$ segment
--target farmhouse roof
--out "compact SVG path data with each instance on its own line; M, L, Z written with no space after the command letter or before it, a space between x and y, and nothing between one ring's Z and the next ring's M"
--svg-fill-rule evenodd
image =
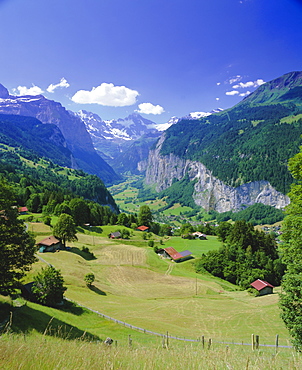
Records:
M21 213L28 212L28 208L24 206L25 207L20 207L18 208L18 212Z
M113 232L109 235L111 235L111 237L117 238L121 237L121 233L118 231L114 232Z
M138 228L136 229L142 231L146 231L150 228L146 226L141 225L143 226L136 227Z
M173 260L177 260L188 256L192 254L191 252L187 250L179 253L172 247L166 247L168 248L164 248L164 250Z
M252 283L250 285L257 290L260 291L265 288L267 287L274 288L274 286L267 282L263 280L259 279L256 280Z
M178 253L181 255L183 256L181 257L186 257L191 255L192 253L188 250L186 250Z
M53 236L49 236L51 237L48 237L37 243L37 244L42 245L48 246L52 246L52 245L60 243L60 241L56 238Z

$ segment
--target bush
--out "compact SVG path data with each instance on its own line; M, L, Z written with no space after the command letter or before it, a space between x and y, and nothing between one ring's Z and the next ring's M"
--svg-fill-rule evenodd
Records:
M42 269L34 278L34 283L32 289L34 296L38 302L48 306L55 306L61 303L63 299L63 294L67 288L63 286L64 282L63 278L59 270L56 270L53 266L49 266Z
M87 273L84 278L84 280L87 286L90 287L91 287L91 286L95 280L95 275L92 273Z
M43 219L44 224L50 226L51 226L51 217L47 215L47 217L46 215Z
M153 249L155 253L159 253L157 252L162 248L157 247L159 246L154 246Z
M82 248L82 252L86 253L89 257L90 259L94 259L96 258L94 254L90 251L88 247L83 246Z
M154 241L153 240L149 240L148 242L148 246L152 248L154 247Z

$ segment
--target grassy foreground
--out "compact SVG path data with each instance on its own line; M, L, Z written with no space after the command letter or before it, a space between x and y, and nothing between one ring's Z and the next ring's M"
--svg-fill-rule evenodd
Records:
M61 251L57 253L38 253L44 260L61 270L67 287L66 297L85 306L132 325L163 334L192 339L205 337L205 347L199 342L187 342L170 339L168 348L163 348L163 337L143 333L105 319L82 307L74 305L59 309L45 307L29 302L19 302L19 307L13 311L11 331L0 336L0 368L9 369L177 369L302 369L301 358L292 349L280 347L290 345L288 332L280 318L277 289L275 294L256 298L243 291L238 291L237 287L207 274L195 274L193 259L179 264L162 259L149 248L139 232L135 232L128 242L109 240L107 236L113 227L109 226L98 230L87 231L78 234L78 241L70 243L71 251ZM165 240L165 246L172 246L179 250L190 249L196 257L208 250L218 248L219 244L214 236L206 241L190 241L175 237ZM250 346L233 345L229 343L251 343L251 334L260 335L260 344L274 344L278 333L280 346L277 354L274 347L261 346L259 350L253 352ZM39 240L50 234L52 230L40 223L30 225ZM92 271L97 279L90 290L84 282L84 275ZM33 274L46 264L39 260L28 275L25 282L31 281ZM87 246L96 258L91 260L81 253L82 246ZM108 348L101 342L108 336L114 339L114 344ZM210 338L214 341L209 351L207 347ZM131 348L129 344L129 334L131 338Z
M252 351L243 347L225 346L219 346L213 347L209 350L200 346L194 346L188 345L181 348L171 346L167 349L160 346L156 348L138 348L120 347L113 344L110 348L101 343L89 343L81 340L67 341L57 338L42 336L38 337L6 334L2 336L0 342L0 368L8 370L31 370L35 369L44 370L62 369L67 370L95 369L130 370L157 370L168 369L179 370L188 369L192 370L199 369L231 369L235 370L250 369L301 369L301 359L300 355L289 350L285 354L284 350L276 354L273 350L267 351Z

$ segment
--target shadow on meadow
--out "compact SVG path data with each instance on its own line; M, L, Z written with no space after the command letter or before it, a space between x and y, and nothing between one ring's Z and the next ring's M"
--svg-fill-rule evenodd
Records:
M88 287L90 288L89 289L94 292L100 295L106 296L107 295L106 292L103 291L96 287L97 286L92 285Z
M72 247L68 250L72 253L76 254L80 256L86 260L88 260L88 261L96 259L96 258L92 252L90 252L88 247L84 247L83 245L82 249L80 249L76 247Z
M35 308L26 304L13 311L12 322L12 328L13 332L25 334L34 331L36 331L44 335L58 337L68 340L80 339L87 340L99 340L100 338L86 331L84 331L50 315L40 310L39 309L39 305L35 304ZM79 315L80 315L85 311L81 308L73 305L69 311L67 307L59 309Z

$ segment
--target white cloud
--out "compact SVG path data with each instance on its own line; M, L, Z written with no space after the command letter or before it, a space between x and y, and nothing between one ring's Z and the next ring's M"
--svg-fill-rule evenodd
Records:
M221 83L222 82L217 82L216 84L218 87Z
M91 91L84 90L80 90L75 93L71 99L73 102L81 104L97 104L105 106L112 106L116 107L127 106L132 105L136 103L136 97L140 94L136 91L128 88L124 86L116 86L111 83L103 83L97 87L93 87Z
M14 91L18 91L17 95L21 96L26 95L39 95L43 93L43 91L40 87L33 85L32 87L28 88L25 86L18 86L16 90L15 88Z
M231 96L239 94L239 91L235 90L231 91L224 93L229 96Z
M252 92L249 91L245 91L247 92L241 93L238 95L241 97L243 97L248 95Z
M216 101L219 101L221 99L218 97L217 96Z
M255 87L255 88L265 83L266 82L262 79L258 79L255 81L249 81L245 83L240 82L239 84L232 86L234 89L243 88Z
M60 88L68 88L70 85L65 78L61 78L60 82L57 84L50 84L47 89L48 92L53 93L55 89Z
M164 108L159 105L154 105L150 103L142 103L138 105L139 110L135 110L139 113L146 114L152 114L156 115L161 114L164 112Z
M234 89L243 88L253 87L254 86L254 82L250 81L245 83L240 82L239 84L233 86Z
M228 84L232 84L241 80L243 78L239 75L237 75L235 76L231 78L230 78L228 82L230 83Z
M266 82L262 79L258 79L254 82L258 85L256 86L259 86L265 83Z

